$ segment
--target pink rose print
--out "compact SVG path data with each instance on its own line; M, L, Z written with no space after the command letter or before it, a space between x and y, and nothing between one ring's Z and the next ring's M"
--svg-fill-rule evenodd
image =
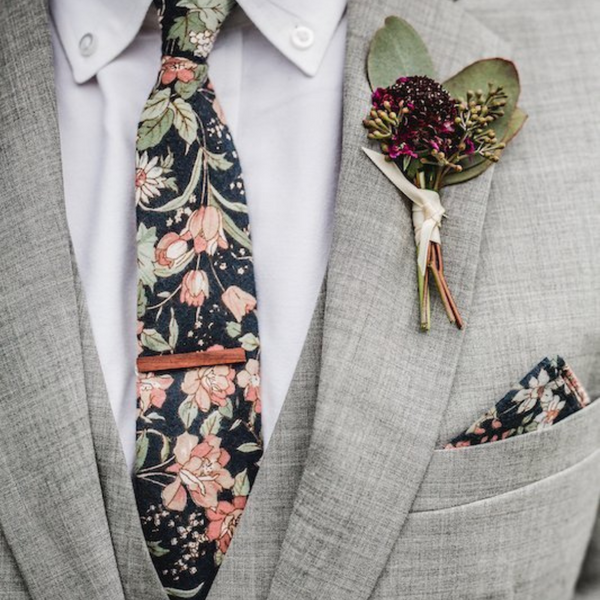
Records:
M254 404L254 409L257 413L261 412L260 382L259 367L259 362L254 359L249 359L244 369L239 372L236 379L239 386L244 388L244 396L245 400Z
M222 406L226 404L227 397L235 391L235 385L233 382L235 375L235 371L227 365L216 366L190 370L186 372L181 388L182 391L194 400L200 410L205 413L210 410L211 405Z
M456 444L450 443L446 444L444 448L448 450L456 448L460 448L467 447L471 445L471 442L467 440L463 440L455 443Z
M256 307L256 298L243 290L236 286L230 286L222 295L222 300L226 307L230 310L237 322L241 322L242 318Z
M137 386L137 392L139 400L139 407L142 414L152 407L161 408L166 398L166 390L171 386L174 380L171 376L167 375L156 376L152 373L147 373L142 377L138 375Z
M206 207L204 206L190 214L184 234L185 239L193 238L194 242L194 248L197 253L205 251L210 255L214 255L218 248L224 249L228 248L228 243L224 233L222 221L222 213L218 208L210 206Z
M171 268L178 265L187 252L188 248L188 244L184 239L174 232L169 232L158 242L155 253L155 257L156 263L167 268Z
M193 270L186 273L182 281L180 296L180 301L191 306L200 307L209 293L208 280L206 273L200 270Z
M225 467L230 459L229 453L220 447L221 439L213 435L208 436L199 444L199 438L186 432L178 436L174 450L176 463L168 467L166 471L177 475L176 480L165 487L162 493L162 500L167 510L183 511L186 505L188 492L193 502L199 507L216 509L218 505L217 496L223 489L231 489L235 481Z
M247 498L243 496L236 496L231 503L226 501L219 501L215 510L209 508L205 513L210 522L207 531L207 536L210 541L217 541L218 548L222 553L226 553L229 547L234 532L238 524L243 511L247 502Z
M177 79L183 83L187 83L191 81L195 78L194 69L196 64L186 59L167 56L162 58L161 83L164 85L168 85Z

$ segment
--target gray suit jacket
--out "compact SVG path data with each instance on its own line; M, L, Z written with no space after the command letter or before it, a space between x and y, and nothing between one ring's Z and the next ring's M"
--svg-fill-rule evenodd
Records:
M562 354L594 398L600 395L600 128L599 111L600 4L595 0L354 0L350 2L344 101L343 152L332 253L327 278L289 394L241 523L208 600L380 600L517 599L560 600L600 598L600 527L597 516L600 487L600 401L545 431L477 447L448 451L438 448L466 428L545 355ZM47 8L42 0L5 0L0 9L0 345L0 598L10 600L165 600L142 537L130 483L107 398L71 250L65 216ZM370 98L364 63L370 38L390 13L407 18L424 37L444 78L479 57L506 56L516 60L522 77L522 102L531 118L500 164L470 183L447 190L444 199L450 216L443 230L448 279L469 325L463 334L449 326L436 300L434 329L426 336L418 331L414 251L409 208L360 150L366 135L360 123Z

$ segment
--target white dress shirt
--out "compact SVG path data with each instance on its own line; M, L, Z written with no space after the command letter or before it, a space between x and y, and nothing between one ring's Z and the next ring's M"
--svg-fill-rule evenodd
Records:
M345 0L239 0L240 8L227 20L209 60L210 76L231 128L244 172L253 237L261 346L261 377L264 437L267 444L291 381L304 342L328 260L341 140L342 78L346 30L344 14ZM94 336L108 392L128 464L132 466L135 450L136 269L134 181L136 128L141 111L158 74L160 63L160 35L150 0L51 0L58 108L68 225L86 296Z

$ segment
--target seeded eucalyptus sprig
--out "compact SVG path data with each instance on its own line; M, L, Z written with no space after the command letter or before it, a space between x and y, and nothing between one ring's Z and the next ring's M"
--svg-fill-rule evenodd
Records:
M503 109L506 105L508 97L501 86L495 87L491 81L486 94L481 90L476 91L468 90L466 99L458 98L457 110L458 114L455 120L456 127L464 133L464 140L459 147L461 151L466 151L466 140L471 139L475 145L475 153L492 162L498 162L499 158L497 151L506 148L506 143L498 141L495 130L489 126L505 114ZM455 157L456 164L469 157L469 155L464 153Z

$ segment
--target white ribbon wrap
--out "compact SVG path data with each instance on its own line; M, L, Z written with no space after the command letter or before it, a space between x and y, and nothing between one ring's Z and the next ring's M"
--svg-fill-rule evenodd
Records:
M434 191L419 188L407 179L395 163L388 161L384 155L367 148L362 148L365 153L388 179L407 197L412 201L412 216L415 238L418 249L418 266L422 275L426 274L429 242L441 243L440 228L445 210L441 203L439 194Z

